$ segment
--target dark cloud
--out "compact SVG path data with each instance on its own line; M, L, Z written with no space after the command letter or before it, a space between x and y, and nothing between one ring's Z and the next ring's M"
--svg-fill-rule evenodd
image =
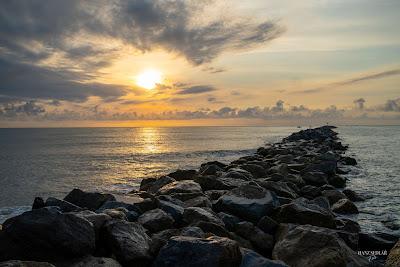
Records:
M360 98L355 100L352 102L356 105L357 109L363 110L364 109L364 105L366 101L365 100L364 98Z
M96 83L88 83L84 80L88 78L85 74L73 72L65 70L61 71L29 64L12 62L0 59L0 95L4 95L10 97L22 99L39 99L62 100L81 102L86 101L89 96L97 96L105 100L110 100L115 99L126 94L127 88L123 86L111 85Z
M332 83L321 87L294 92L296 94L309 94L316 93L324 91L335 88L354 84L365 81L379 79L392 76L399 75L400 75L400 69L395 69L393 70L385 71L377 73L367 75L363 75L355 78L343 81Z
M396 98L398 99L391 100L387 100L387 102L380 108L384 111L389 112L400 112L400 98Z
M284 111L284 102L285 101L279 100L275 103L277 104L273 107L272 108L271 110L275 112L280 112Z
M212 86L206 85L198 85L196 86L186 87L179 91L178 94L198 94L215 91L217 89Z
M23 103L19 104L9 103L5 104L1 109L0 107L0 114L5 117L9 118L13 118L19 116L37 116L41 114L46 112L46 110L40 105L39 105L34 101L30 101Z

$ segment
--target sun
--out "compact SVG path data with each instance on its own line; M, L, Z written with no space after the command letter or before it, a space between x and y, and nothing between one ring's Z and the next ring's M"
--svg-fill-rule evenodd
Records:
M156 70L147 70L142 72L136 76L136 83L137 85L146 89L153 89L157 86L156 85L162 82L162 74L160 71Z

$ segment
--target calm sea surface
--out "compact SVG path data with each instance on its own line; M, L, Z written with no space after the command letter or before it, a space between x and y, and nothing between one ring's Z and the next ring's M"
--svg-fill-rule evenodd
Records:
M119 194L123 194L137 188L142 178L161 175L179 168L198 168L202 162L214 160L229 162L241 156L254 153L255 149L267 142L275 142L299 129L291 127L182 127L180 128L82 128L36 129L0 129L0 223L5 219L29 208L35 196L53 196L61 198L72 189L76 187L86 190L94 190ZM359 165L350 171L348 187L374 197L358 205L361 212L358 216L358 220L364 229L370 231L376 230L390 232L380 221L387 220L400 224L400 127L395 126L379 127L367 127L347 126L337 128L344 142L350 145L349 154L357 158Z

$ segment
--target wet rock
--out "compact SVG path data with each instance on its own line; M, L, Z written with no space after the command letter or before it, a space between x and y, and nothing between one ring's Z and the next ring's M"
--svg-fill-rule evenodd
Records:
M154 194L161 188L166 185L172 183L176 181L174 178L167 176L162 176L151 184L146 191L147 191Z
M307 172L302 175L302 179L308 184L316 186L321 186L328 183L328 176L325 174L321 172Z
M114 201L116 200L114 196L110 194L106 194L94 192L85 192L79 189L74 189L63 199L66 201L83 208L86 208L90 210L94 211L100 208L105 202L110 201Z
M55 198L51 197L49 197L44 204L47 207L56 206L54 207L59 207L59 209L63 212L67 212L78 211L82 210L82 208L69 202Z
M244 164L239 167L251 173L252 175L253 176L257 178L265 177L267 176L267 172L265 168L259 165L255 164Z
M234 231L235 227L235 225L241 221L238 217L235 216L227 213L221 212L220 212L217 214L220 219L224 222L225 226L226 229L230 231Z
M231 169L222 175L223 178L231 178L245 180L251 180L253 177L253 175L249 172L243 169L239 168L233 168Z
M242 261L240 267L290 267L281 261L277 261L266 258L262 256L254 251L249 249L241 248L242 256Z
M159 200L159 208L161 209L172 217L176 223L180 224L183 218L184 208L171 202Z
M13 259L42 261L78 257L90 254L95 250L95 232L91 223L84 219L73 214L66 213L64 214L55 208L42 208L26 212L18 216L6 220L0 233L0 260L6 260Z
M279 225L276 221L271 218L267 216L265 216L261 218L257 225L260 229L266 233L273 235L274 235Z
M234 189L230 192L220 197L216 203L213 207L216 211L220 211L232 214L247 220L253 221L257 222L260 218L271 213L279 204L275 193L268 191L261 187L254 185L248 184Z
M321 196L321 192L320 188L319 188L315 186L309 185L304 185L300 190L300 195L308 199L313 199L319 196Z
M335 228L335 223L334 219L333 214L325 209L314 203L303 198L299 198L288 204L283 205L278 209L276 214L274 214L274 219L281 223L286 223L307 224L324 227L331 228Z
M9 260L11 261L0 262L0 267L55 267L54 265L46 262L25 261L16 260Z
M337 175L333 175L328 178L329 185L330 184L337 188L344 188L346 185L346 179L344 177Z
M354 191L350 189L344 189L342 192L347 198L354 202L361 201L365 201L365 198L361 196L357 193Z
M342 199L346 199L347 198L346 195L345 195L339 191L335 190L325 190L321 192L322 196L326 197L329 201L330 205L332 205L338 201Z
M172 178L173 178L178 181L187 180L193 180L197 175L197 171L195 170L182 170L178 169L178 170L167 175L168 176Z
M218 161L212 161L208 162L201 164L200 170L204 169L206 166L211 165L215 165L220 168L223 169L224 169L228 166L226 164Z
M344 214L355 214L359 213L358 209L353 202L352 202L346 198L347 199L341 199L337 201L337 202L333 204L332 209L333 212Z
M395 246L391 249L389 254L386 260L385 267L396 267L400 266L400 241L398 241Z
M202 189L200 185L197 183L193 181L189 180L182 180L184 181L179 181L168 184L162 187L158 192L161 195L167 195L183 193L186 194L194 193L195 194L202 193Z
M344 242L337 234L330 230L323 228L309 225L289 226L282 225L278 231L280 232L278 239L273 249L272 258L283 261L287 264L293 267L301 267L306 266L310 267L319 266L335 266L339 267L354 266L368 266L368 261L364 258L358 255L350 248Z
M337 229L348 232L353 233L359 233L361 230L360 225L355 221L351 220L347 218L338 218L334 221L336 221Z
M279 196L288 198L293 199L298 197L297 193L286 183L284 182L278 182L270 181L263 179L265 180L261 180L257 181L259 185L268 190L275 192L277 196Z
M205 166L200 168L200 174L203 175L215 175L224 171L224 169L215 164L210 164L212 165L205 165Z
M323 161L316 163L311 164L306 167L306 168L301 171L303 172L321 172L328 175L332 175L336 174L337 162L334 160L330 160L326 161Z
M123 202L117 201L107 201L98 209L95 211L98 213L102 213L104 210L109 209L124 208L129 211L132 211L139 212L139 209L135 206L134 205Z
M140 184L140 188L138 188L142 191L147 191L151 186L157 179L155 178L145 178L144 180L143 178ZM137 190L135 190L130 193L132 193Z
M236 233L242 237L249 240L254 247L256 249L261 253L264 255L269 255L272 250L274 243L273 236L264 232L249 222L241 222L235 225L235 233Z
M194 226L189 226L181 229L180 236L187 236L201 238L205 238L206 236L204 232L201 228Z
M185 222L189 224L191 224L199 221L203 221L215 223L224 226L223 222L219 217L212 213L202 208L198 207L189 207L184 210L183 217Z
M153 255L157 255L159 251L163 246L167 244L168 240L173 236L178 236L180 235L180 231L177 229L167 229L162 231L161 231L152 235L150 245L150 250L152 254Z
M344 164L346 165L350 165L354 166L358 164L357 163L356 159L352 158L353 157L343 156L345 157L341 157L340 161Z
M156 232L164 230L169 228L173 226L174 220L172 217L162 210L160 209L154 209L149 211L148 211L139 216L138 220L137 221L147 229L152 232Z
M45 207L45 204L43 198L39 197L35 197L34 201L32 205L32 209L39 209Z
M168 241L167 245L162 248L159 253L153 264L154 267L185 267L189 266L196 267L202 267L207 266L207 267L230 266L239 266L242 258L238 244L234 241L227 238L213 236L206 239L190 237L178 236L177 237L173 237Z
M113 220L108 222L107 222L104 228L104 233L103 237L104 243L122 265L148 266L152 258L150 254L150 239L141 225L137 223L128 222L120 220Z

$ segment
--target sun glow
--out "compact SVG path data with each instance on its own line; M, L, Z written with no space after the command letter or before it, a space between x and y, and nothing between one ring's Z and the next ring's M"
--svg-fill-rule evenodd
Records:
M136 83L137 85L146 89L153 89L157 86L156 85L162 82L162 74L160 71L156 70L146 70L136 76Z

